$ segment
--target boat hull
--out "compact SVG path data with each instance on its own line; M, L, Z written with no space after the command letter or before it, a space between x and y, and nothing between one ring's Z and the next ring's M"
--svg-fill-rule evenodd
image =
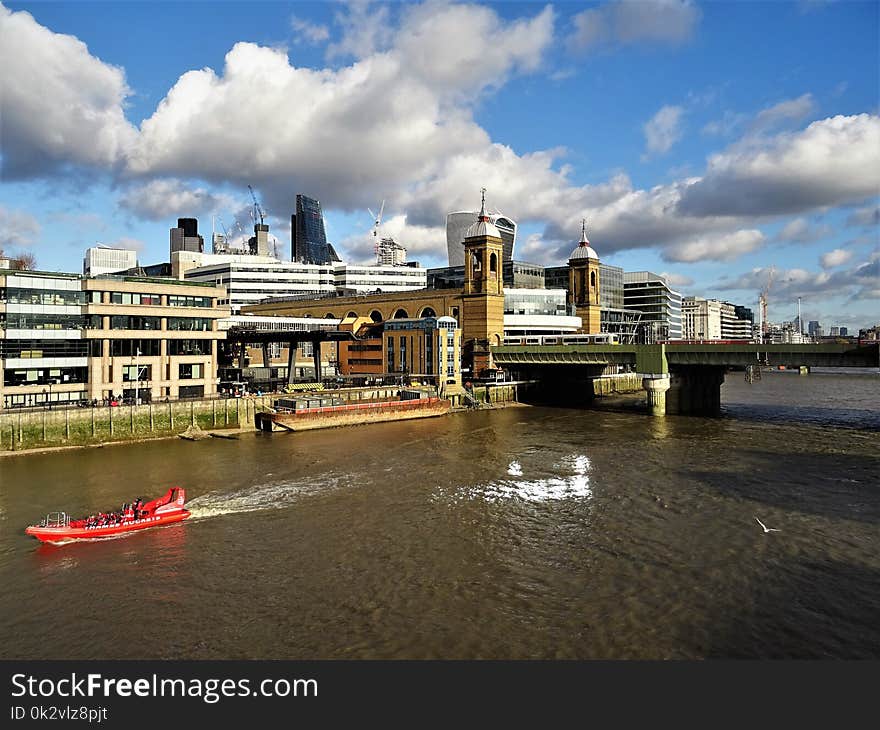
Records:
M302 431L326 428L439 416L448 413L452 403L447 399L432 398L420 400L371 403L358 403L341 406L311 409L294 412L260 412L255 414L255 424L259 430L270 432L277 431Z
M147 517L139 520L129 520L115 525L98 527L73 527L67 526L49 527L31 526L26 528L25 533L34 537L44 543L61 544L79 540L91 540L116 537L124 534L180 522L189 517L191 513L186 508L174 512Z

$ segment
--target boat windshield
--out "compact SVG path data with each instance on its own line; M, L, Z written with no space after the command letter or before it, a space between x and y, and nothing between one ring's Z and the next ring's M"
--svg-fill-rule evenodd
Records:
M63 512L54 512L48 514L41 525L43 527L55 528L60 527L67 527L70 522L70 516Z

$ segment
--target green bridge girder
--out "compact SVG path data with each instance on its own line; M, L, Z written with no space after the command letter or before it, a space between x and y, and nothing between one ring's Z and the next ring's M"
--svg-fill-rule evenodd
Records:
M492 348L494 362L501 366L530 365L632 365L638 373L668 373L671 366L743 367L756 364L793 367L880 367L880 343L858 346L845 344L790 345L778 344L717 344L605 345L505 345Z

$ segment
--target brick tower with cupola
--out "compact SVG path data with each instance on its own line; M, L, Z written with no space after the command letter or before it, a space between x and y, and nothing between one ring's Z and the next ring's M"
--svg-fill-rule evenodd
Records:
M599 333L601 329L600 283L600 264L599 257L587 238L584 219L582 223L582 236L577 248L571 254L568 262L569 268L569 293L578 317L582 320L581 332L589 334Z
M503 244L500 232L490 220L485 210L485 187L482 191L481 210L478 219L467 231L464 239L465 261L465 273L461 319L464 367L471 367L471 377L483 377L493 366L490 346L501 345L504 329Z

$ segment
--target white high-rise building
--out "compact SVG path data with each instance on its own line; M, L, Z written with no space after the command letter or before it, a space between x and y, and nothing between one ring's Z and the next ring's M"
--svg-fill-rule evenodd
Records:
M394 266L402 266L406 265L406 248L397 243L390 237L383 237L377 246L377 265Z
M101 245L86 249L83 261L83 275L88 276L97 276L101 274L115 273L129 269L137 266L137 251L129 249L117 248Z
M243 255L215 255L175 252L171 262L178 276L189 281L208 283L226 287L227 297L218 303L222 306L229 306L236 315L244 305L256 304L271 298L310 295L317 297L347 294L414 290L426 288L427 282L427 269L408 266L368 266L343 263L311 264L294 261L280 261L271 257Z
M735 305L715 299L708 299L693 296L682 299L682 340L741 340L748 341L752 339L752 321L738 318Z
M722 325L721 302L717 300L709 300L699 297L692 296L683 298L681 304L682 338L686 340L722 340Z

